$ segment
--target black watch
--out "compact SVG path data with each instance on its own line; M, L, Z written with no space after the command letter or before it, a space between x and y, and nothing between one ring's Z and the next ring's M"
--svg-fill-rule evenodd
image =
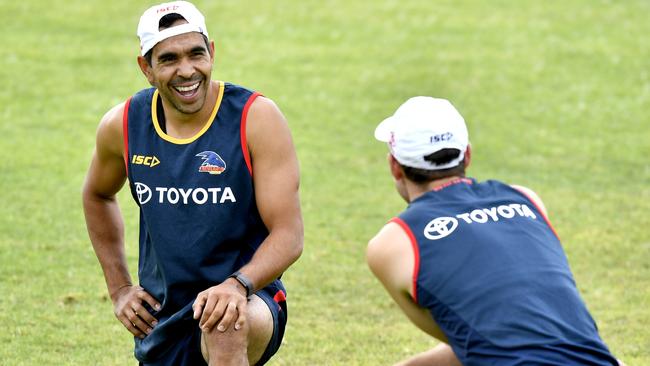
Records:
M229 276L229 278L233 278L236 280L245 288L246 292L246 296L247 298L251 296L254 292L254 288L253 284L250 279L249 279L243 274L241 272L237 271Z

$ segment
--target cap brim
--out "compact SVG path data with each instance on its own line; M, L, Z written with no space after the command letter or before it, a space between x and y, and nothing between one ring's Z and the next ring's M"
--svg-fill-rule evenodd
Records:
M378 140L382 142L389 142L391 137L391 132L393 129L394 122L394 118L392 116L383 120L376 128L374 132L374 137Z

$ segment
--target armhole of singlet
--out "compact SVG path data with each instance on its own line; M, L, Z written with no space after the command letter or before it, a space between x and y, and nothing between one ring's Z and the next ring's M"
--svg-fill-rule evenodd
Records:
M124 155L125 169L127 177L128 177L128 152L129 154L128 147L128 112L130 104L132 98L129 98L125 103L123 115L123 129L124 151Z
M249 98L246 103L243 110L241 120L240 127L240 131L241 147L244 159L250 174L253 174L250 155L247 144L246 130L247 118L249 109L253 102L261 94L255 91Z
M522 194L525 198L533 204L539 213L547 224L558 240L560 240L559 236L550 221L547 216L542 209L534 199L524 190L518 188L514 186L509 186L514 189L518 192Z
M419 251L415 237L409 226L401 219L399 217L395 217L389 221L395 223L401 227L407 235L411 243L413 251L414 259L414 263L412 277L412 291L411 295L416 304L418 303L417 290L417 280L419 272L420 266L420 256Z

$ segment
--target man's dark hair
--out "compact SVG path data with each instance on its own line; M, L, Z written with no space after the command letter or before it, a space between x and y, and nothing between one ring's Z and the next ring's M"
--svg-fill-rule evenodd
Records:
M187 20L179 14L175 13L171 13L162 17L159 22L159 30L163 30L171 27L176 21L181 20ZM152 54L153 48L147 52L144 56L150 67L152 64ZM202 34L205 44L207 49L210 50L208 38Z
M438 170L432 170L415 168L401 165L406 177L410 180L416 183L426 183L435 180L453 176L465 177L465 158L456 166L451 168ZM440 165L448 163L459 156L461 153L460 149L445 148L428 155L424 157L425 160L436 165Z

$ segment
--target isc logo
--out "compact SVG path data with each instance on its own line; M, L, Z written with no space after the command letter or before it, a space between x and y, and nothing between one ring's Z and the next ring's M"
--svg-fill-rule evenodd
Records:
M434 143L451 140L453 136L454 135L450 132L446 132L446 133L435 135L430 137L430 143Z
M155 156L154 156L133 155L132 160L132 164L139 165L143 165L151 167L153 167L159 164L161 164L160 163L159 159Z

